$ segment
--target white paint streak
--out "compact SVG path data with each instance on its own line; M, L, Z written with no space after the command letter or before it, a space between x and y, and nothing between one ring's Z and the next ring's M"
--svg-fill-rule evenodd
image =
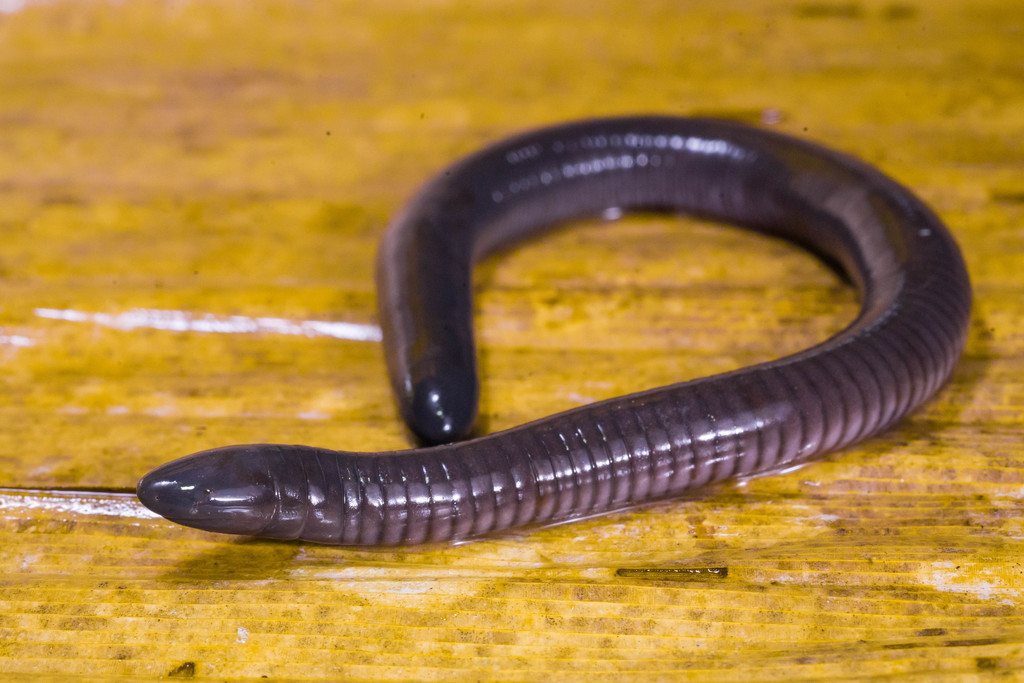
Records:
M19 347L29 347L34 345L36 343L31 338L20 335L0 335L0 345Z
M243 627L238 627L236 632L237 634L236 642L241 643L246 643L249 635L249 630Z
M982 600L1012 599L1017 600L1023 592L1007 581L1001 568L997 571L971 566L958 565L950 561L924 562L918 576L922 583L940 591L967 594Z
M0 0L0 14L13 14L23 9L28 4L28 0Z
M124 493L60 492L50 492L38 490L6 489L0 488L0 515L11 518L27 518L32 511L43 511L88 516L92 515L125 518L148 519L157 519L161 517L143 506L134 494Z
M92 313L68 309L36 308L35 315L42 318L66 321L91 323L115 329L128 331L143 328L182 332L233 334L252 334L259 333L293 335L311 337L323 336L346 340L376 342L382 339L381 329L374 325L329 321L291 321L283 318L265 317L254 318L240 315L222 316L210 314L195 314L183 311L155 309L134 309L120 314Z
M50 4L55 0L0 0L0 15L7 14L14 14L23 10L29 7Z
M371 589L382 593L393 594L408 594L412 595L428 593L437 589L437 582L408 581L385 582L374 584L363 583L358 586L364 590Z

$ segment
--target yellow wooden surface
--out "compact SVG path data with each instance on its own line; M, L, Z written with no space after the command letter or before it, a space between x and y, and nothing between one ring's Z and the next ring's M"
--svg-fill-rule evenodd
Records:
M371 681L547 681L844 679L858 677L1024 676L1024 450L1020 438L1024 361L1024 7L1016 0L601 0L318 2L129 0L45 4L0 16L0 486L0 552L0 673L96 679L120 676ZM179 528L149 516L127 492L147 469L194 450L235 442L282 441L364 450L407 445L390 402L379 343L264 332L237 334L156 329L158 322L235 324L264 317L374 324L373 251L388 217L434 170L486 142L534 125L591 115L646 111L730 116L795 133L853 152L911 185L945 217L963 246L977 289L968 351L949 386L927 407L877 439L790 474L726 486L702 499L453 547L375 552L232 539ZM478 298L486 429L499 429L585 402L768 359L821 340L852 317L856 300L831 272L795 248L737 231L675 218L641 218L562 231L483 265Z

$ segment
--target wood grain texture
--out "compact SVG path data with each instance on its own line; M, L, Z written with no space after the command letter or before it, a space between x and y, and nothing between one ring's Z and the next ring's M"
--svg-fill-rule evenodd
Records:
M1024 676L1024 452L1019 435L1024 398L1024 135L1024 10L1010 0L920 2L780 0L446 2L92 1L36 5L0 17L0 416L0 588L0 674L15 677L276 679L378 681L618 681L630 673L648 680L784 680ZM525 128L577 117L636 112L718 115L758 122L855 153L906 183L936 208L960 240L977 289L972 338L950 385L923 410L880 437L796 472L722 487L706 497L461 546L382 552L235 540L180 528L151 517L127 492L147 469L182 454L229 443L275 441L367 450L407 444L390 402L378 343L265 331L311 320L375 325L372 255L386 221L430 174L481 144ZM574 405L776 357L822 340L854 315L855 296L826 268L790 245L686 219L641 217L563 230L485 263L477 278L484 430L500 429ZM229 334L180 329L225 329L267 318L261 332Z

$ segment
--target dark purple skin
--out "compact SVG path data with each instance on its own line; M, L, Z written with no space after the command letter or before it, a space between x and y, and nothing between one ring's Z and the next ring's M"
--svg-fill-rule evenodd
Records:
M179 524L217 532L345 545L388 546L467 539L521 526L554 523L677 496L721 480L781 470L876 434L927 400L947 379L964 346L971 303L970 282L958 247L939 219L909 191L866 164L807 142L731 122L650 116L584 121L539 130L496 144L453 165L429 183L388 228L377 260L379 298L389 372L401 415L423 442L446 445L383 453L356 453L289 445L230 446L194 454L158 468L140 481L137 495L147 507ZM637 393L580 407L498 433L459 442L473 427L478 395L472 327L471 269L483 255L551 226L609 209L675 211L734 224L797 242L838 266L860 291L861 312L847 328L809 350L741 370Z

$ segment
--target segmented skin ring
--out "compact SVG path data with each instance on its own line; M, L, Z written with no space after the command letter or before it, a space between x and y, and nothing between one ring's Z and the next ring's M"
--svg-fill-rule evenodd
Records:
M582 121L534 131L503 141L454 164L427 184L386 230L378 260L379 308L391 381L402 418L428 447L385 453L356 453L301 446L258 444L213 449L170 462L141 479L137 493L145 505L174 522L211 531L332 544L382 546L468 539L507 529L584 517L675 496L724 479L776 471L857 442L889 426L934 394L949 376L965 344L971 303L970 281L958 247L937 216L905 188L864 163L805 141L727 121L646 116ZM858 318L835 336L805 351L747 368L586 405L501 432L465 440L476 418L478 389L472 321L472 266L483 256L551 226L611 209L673 211L733 224L796 242L838 266L857 288L862 306Z

